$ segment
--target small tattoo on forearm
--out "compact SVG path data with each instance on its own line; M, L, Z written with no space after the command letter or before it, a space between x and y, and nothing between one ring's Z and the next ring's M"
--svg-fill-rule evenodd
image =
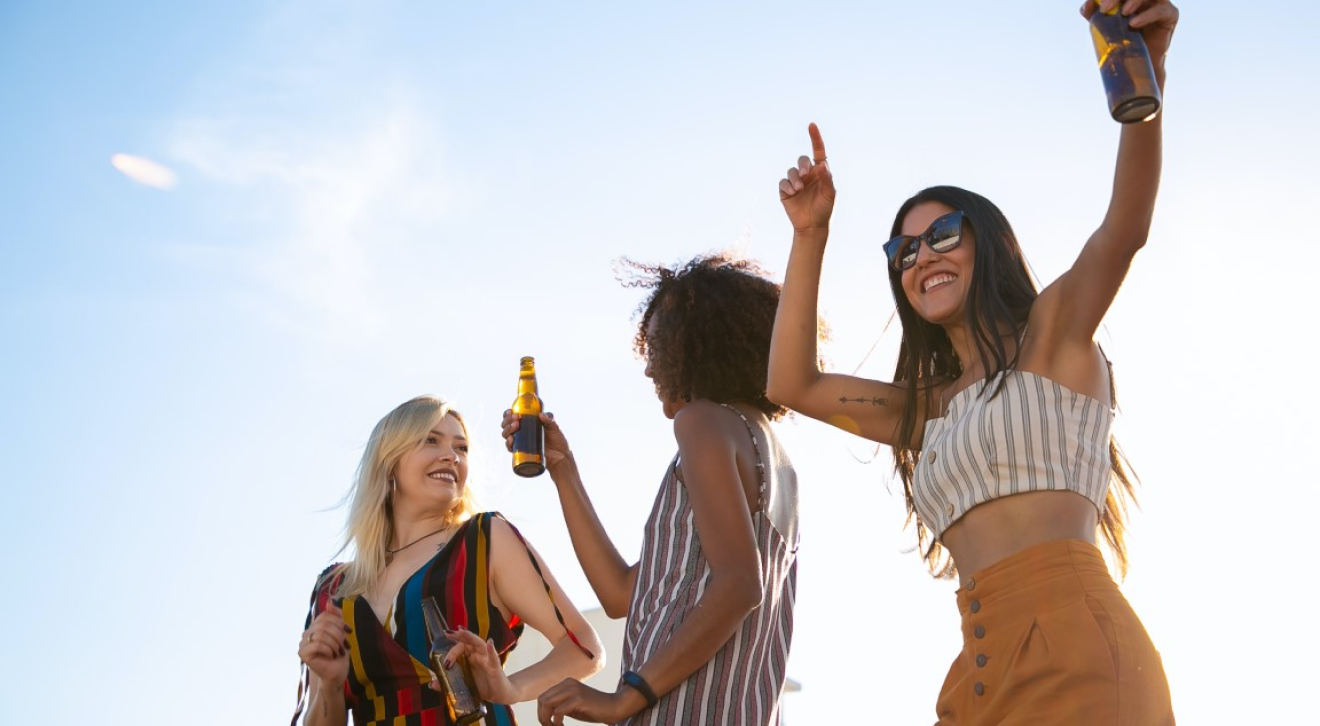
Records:
M888 399L881 397L873 397L869 398L863 397L852 398L844 397L840 397L839 401L843 403L848 403L852 402L859 403L869 403L875 406L888 406Z

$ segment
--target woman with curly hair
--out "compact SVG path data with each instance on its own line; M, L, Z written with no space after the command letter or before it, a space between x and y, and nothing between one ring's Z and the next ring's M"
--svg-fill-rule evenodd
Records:
M766 398L766 371L779 288L751 262L718 255L699 257L676 269L626 262L640 277L628 285L651 289L641 306L634 350L644 359L666 417L672 420L678 450L664 474L644 534L640 560L629 565L611 542L587 495L567 439L551 414L540 415L545 428L547 468L555 484L575 551L607 615L627 618L620 685L608 694L568 678L541 695L537 712L542 723L562 723L564 716L603 724L777 724L792 630L798 532L796 473L769 425L786 411ZM506 411L502 430L509 444L519 419Z

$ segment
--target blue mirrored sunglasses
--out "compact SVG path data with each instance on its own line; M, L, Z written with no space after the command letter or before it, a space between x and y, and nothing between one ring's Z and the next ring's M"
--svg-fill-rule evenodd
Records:
M943 254L957 248L961 243L961 236L963 216L963 211L953 211L938 218L921 234L916 236L906 235L896 236L884 244L884 250L893 269L899 271L911 268L917 260L920 244L924 241L932 251Z

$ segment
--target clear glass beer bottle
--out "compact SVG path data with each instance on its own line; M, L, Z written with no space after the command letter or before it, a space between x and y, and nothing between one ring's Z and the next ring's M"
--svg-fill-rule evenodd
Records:
M431 644L429 654L430 666L436 675L446 702L450 718L455 724L464 725L475 723L486 716L485 707L480 698L465 657L460 655L447 668L445 662L451 648L455 645L455 641L446 634L447 625L434 598L428 597L422 600L423 613L426 629Z

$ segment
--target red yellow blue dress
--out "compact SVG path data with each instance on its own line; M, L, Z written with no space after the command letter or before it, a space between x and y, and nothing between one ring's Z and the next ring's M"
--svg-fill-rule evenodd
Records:
M451 628L467 628L483 639L491 639L503 661L515 646L525 626L515 614L507 623L489 596L488 572L492 520L500 514L488 511L471 517L439 551L402 585L384 625L362 595L334 599L353 631L348 635L350 668L344 695L355 726L443 726L451 722L441 694L429 688L432 676L426 665L429 643L420 603L424 597L434 597ZM338 563L323 571L313 592L306 627L327 606L338 583ZM512 711L508 705L487 703L484 726L516 726ZM300 691L300 707L308 675L304 667L304 684Z

